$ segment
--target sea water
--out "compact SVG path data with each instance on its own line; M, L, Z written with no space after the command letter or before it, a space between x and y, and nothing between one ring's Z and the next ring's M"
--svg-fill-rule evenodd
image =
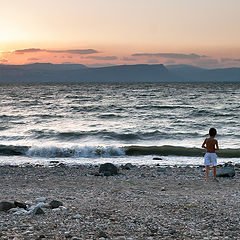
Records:
M91 83L67 84L53 83L51 84L1 84L0 99L0 164L20 164L24 163L41 164L48 164L52 161L57 161L69 164L97 164L105 162L112 162L116 164L123 164L129 162L136 164L185 165L199 165L203 164L204 149L201 149L201 144L207 136L210 127L214 127L218 130L217 138L220 148L218 162L221 163L229 161L240 163L240 83L234 83L100 83ZM156 156L163 160L153 160Z

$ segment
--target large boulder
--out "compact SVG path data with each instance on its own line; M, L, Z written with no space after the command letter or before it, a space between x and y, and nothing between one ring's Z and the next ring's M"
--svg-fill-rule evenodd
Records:
M235 175L235 171L234 167L225 167L221 168L218 168L216 174L217 177L234 177Z
M104 163L106 164L101 164L99 169L99 173L105 176L110 176L119 174L118 173L118 168L114 165L111 163Z
M14 203L5 201L1 201L3 202L0 202L0 211L7 211L11 209L11 208L15 208L16 207Z

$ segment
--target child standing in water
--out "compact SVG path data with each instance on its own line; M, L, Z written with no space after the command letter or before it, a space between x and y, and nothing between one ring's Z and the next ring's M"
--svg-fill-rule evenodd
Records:
M209 133L210 137L205 139L202 145L202 148L206 148L206 153L204 157L204 164L206 168L206 181L209 182L209 173L210 165L214 166L213 167L213 179L216 180L216 173L217 159L216 150L219 150L218 142L215 138L217 132L215 128L210 128Z

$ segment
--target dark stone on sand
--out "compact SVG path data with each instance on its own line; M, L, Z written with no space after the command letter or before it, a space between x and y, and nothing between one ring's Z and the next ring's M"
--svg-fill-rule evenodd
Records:
M162 158L158 157L154 157L153 160L164 160Z
M98 238L108 238L108 236L105 232L101 231L100 233L99 231Z
M59 206L63 206L63 203L60 201L56 200L52 200L49 204L49 205L51 209L58 208Z
M26 210L27 209L27 205L24 203L19 202L15 201L14 202L15 206L21 208L25 209Z
M38 215L45 214L45 212L39 207L38 207L34 209L33 213L34 215Z
M0 202L0 211L7 211L11 209L11 208L15 208L16 207L14 203L9 202L5 201L1 201L3 202Z
M131 163L127 163L127 164L121 166L121 168L126 170L130 170L134 167Z
M117 175L118 173L118 168L114 165L111 163L104 163L106 164L101 164L99 169L99 173L101 174L105 174L103 175L105 176ZM110 175L109 174L110 172Z
M217 171L216 176L219 177L234 177L235 175L235 171L234 167L224 167L222 168L217 168Z

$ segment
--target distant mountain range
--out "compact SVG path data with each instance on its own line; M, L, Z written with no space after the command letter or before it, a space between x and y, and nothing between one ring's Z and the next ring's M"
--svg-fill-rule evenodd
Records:
M0 65L0 82L12 83L31 82L46 82L50 83L59 82L240 82L240 68L209 69L205 69L187 65L173 65L165 66L161 64L151 65L144 64L132 65L125 65L94 68L90 68L81 64L62 64L40 63L33 63L35 64L21 65Z

